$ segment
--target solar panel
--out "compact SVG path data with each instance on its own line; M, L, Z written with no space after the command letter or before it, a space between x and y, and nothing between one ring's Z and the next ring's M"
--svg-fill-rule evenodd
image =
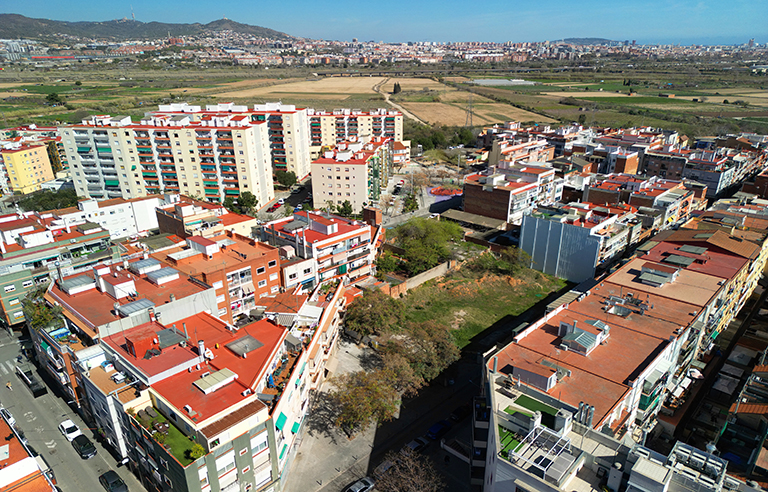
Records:
M184 335L180 334L175 330L171 328L166 328L168 329L161 330L157 332L159 347L163 349L177 344L185 339Z
M155 306L153 302L143 297L142 299L122 305L118 308L118 312L123 316L129 316L148 309Z
M146 258L148 259L143 259L130 264L129 267L130 270L137 274L142 274L152 269L160 266L160 262L153 258Z
M699 247L691 245L686 244L678 248L679 251L700 255L705 253L707 251L707 247Z
M176 269L169 267L165 267L147 274L147 278L155 283L159 280L176 275L179 273Z
M263 343L259 341L251 335L246 335L236 340L225 345L225 346L240 357L263 346Z
M92 277L85 275L81 275L61 282L61 289L66 292L68 292L73 289L91 284L95 285L95 281Z
M662 285L669 282L670 278L662 276L653 274L648 272L640 274L639 279L641 281L646 282L654 284Z
M681 266L686 267L692 264L696 260L693 258L686 257L679 255L671 255L666 257L661 261L668 263Z

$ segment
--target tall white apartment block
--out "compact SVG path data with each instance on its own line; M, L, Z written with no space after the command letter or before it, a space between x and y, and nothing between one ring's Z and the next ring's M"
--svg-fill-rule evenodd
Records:
M253 193L262 205L274 198L270 156L268 131L265 123L251 122L248 115L224 112L200 112L199 107L183 105L160 106L160 111L146 116L138 124L127 117L94 116L78 125L66 126L59 129L78 196L101 199L122 197L127 199L161 193L178 193L220 203L228 196L236 196L246 191Z
M384 109L365 111L350 109L337 109L330 112L321 110L307 109L309 120L311 144L314 159L320 156L322 147L333 147L342 142L360 140L369 140L375 138L387 138L399 142L403 140L403 115L399 111Z

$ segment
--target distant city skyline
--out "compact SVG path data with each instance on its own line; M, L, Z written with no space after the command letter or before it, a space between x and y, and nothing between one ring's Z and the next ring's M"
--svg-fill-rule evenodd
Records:
M298 0L289 3L271 2L257 6L240 0L222 0L215 2L170 0L166 1L135 0L123 2L25 0L7 11L29 17L68 21L105 21L131 17L131 6L138 22L206 23L225 17L234 21L274 29L298 37L347 41L356 38L362 41L409 42L449 42L453 41L530 42L553 41L566 38L603 38L621 41L634 39L640 44L743 44L753 37L760 45L768 41L768 0L734 0L727 2L688 0L652 0L634 3L594 1L570 2L555 0L545 3L516 3L494 0L479 3L456 0L387 1L374 11L367 5L349 0L320 1Z

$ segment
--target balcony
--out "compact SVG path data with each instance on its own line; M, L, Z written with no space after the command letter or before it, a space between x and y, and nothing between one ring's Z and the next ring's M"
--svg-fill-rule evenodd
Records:
M159 412L156 408L148 407L149 411L142 409L135 413L135 409L129 410L129 414L133 417L136 423L155 441L169 452L181 465L185 467L192 463L194 460L190 458L190 453L195 442L182 433L180 429L176 427L174 423Z

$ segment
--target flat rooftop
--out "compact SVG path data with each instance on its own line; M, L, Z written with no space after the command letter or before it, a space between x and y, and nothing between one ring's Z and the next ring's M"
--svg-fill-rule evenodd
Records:
M68 310L83 318L96 327L112 322L118 319L113 312L115 303L122 305L128 304L132 301L127 297L117 300L105 292L100 291L97 287L83 292L70 295L60 289L59 282L54 282L46 296L53 298ZM204 291L206 288L194 282L186 275L180 272L178 279L158 285L148 280L146 275L130 274L134 283L138 299L147 299L157 306L170 301L170 295L174 294L179 299ZM69 280L78 277L85 277L94 282L95 274L91 271L66 277L62 280ZM95 331L89 334L92 338L99 336ZM125 277L125 269L117 275ZM111 271L116 272L115 265L111 265ZM115 278L110 276L105 278Z
M200 370L184 371L152 385L154 391L178 409L188 405L195 413L192 420L202 423L233 406L242 402L245 397L242 393L247 389L251 389L255 393L257 386L265 380L269 368L268 364L278 352L288 332L286 328L277 325L267 320L261 320L242 327L235 332L228 330L226 323L206 313L202 313L176 322L177 326L186 322L188 333L197 333L197 338L205 342L205 348L211 351L213 358L202 364ZM206 394L193 383L199 382L205 372L213 373L227 368L237 375L236 379L210 393ZM245 346L247 351L246 357L238 355L234 350L237 346L230 343L240 340L253 340L258 341L252 346ZM195 346L195 354L197 342L188 344L188 347Z

